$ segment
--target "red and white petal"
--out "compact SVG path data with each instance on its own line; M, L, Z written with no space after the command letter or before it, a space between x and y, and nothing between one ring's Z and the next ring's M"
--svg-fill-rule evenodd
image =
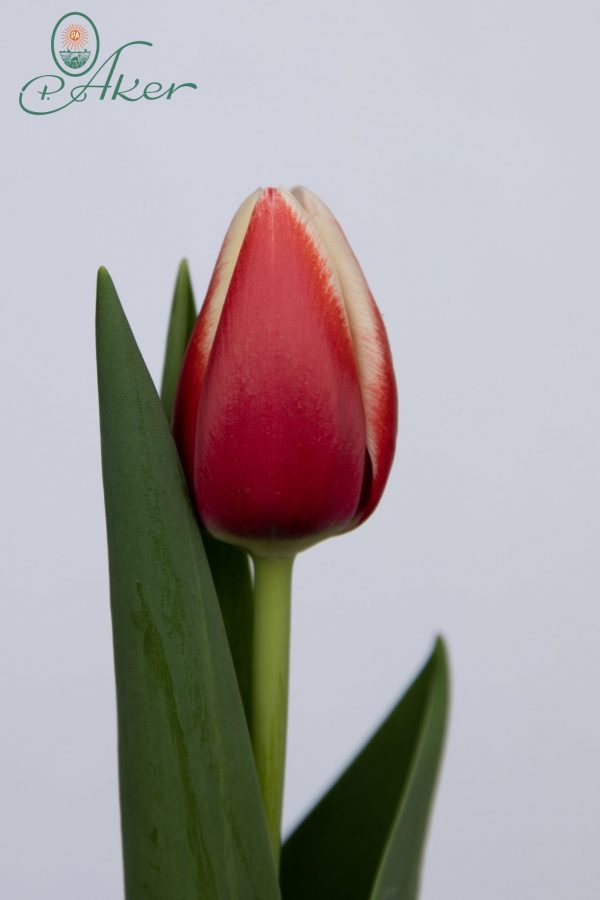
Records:
M236 213L226 233L204 301L187 347L174 401L172 427L188 483L192 488L193 482L194 456L198 402L215 333L221 314L231 279L253 210L262 192L259 188L244 201Z
M365 420L357 369L347 317L335 271L322 248L322 243L296 201L286 192L267 188L256 203L239 254L211 349L199 404L195 466L195 491L199 514L206 527L217 536L228 536L250 548L256 541L313 542L328 533L345 530L353 521L362 490L365 452Z
M358 369L366 420L366 443L372 469L371 485L367 480L355 522L356 525L365 520L375 508L384 489L390 470L395 448L398 415L397 392L389 344L382 319L359 264L339 224L329 209L314 193L303 187L294 187L292 192L304 209L327 247L336 267L345 303Z

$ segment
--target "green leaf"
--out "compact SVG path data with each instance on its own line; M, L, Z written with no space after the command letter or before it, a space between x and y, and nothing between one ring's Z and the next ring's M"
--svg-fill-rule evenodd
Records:
M167 417L170 422L176 388L185 351L196 320L196 309L187 261L184 259L180 264L177 276L170 315L161 389L161 398Z
M281 885L284 900L331 900L336 897L345 900L414 900L418 896L419 876L429 816L442 752L448 705L448 669L444 644L439 638L427 664L379 729L344 773L290 837L283 847Z
M205 535L204 544L219 601L233 659L241 695L248 722L250 721L250 695L253 631L253 590L248 555L241 550ZM168 419L170 420L175 392L186 348L195 323L196 309L187 263L184 259L179 268L171 309L161 390L161 399Z
M121 810L126 900L274 900L280 897L246 724L220 612L202 543L164 412L107 272L101 269L98 276L97 347L103 471L107 521L118 718Z

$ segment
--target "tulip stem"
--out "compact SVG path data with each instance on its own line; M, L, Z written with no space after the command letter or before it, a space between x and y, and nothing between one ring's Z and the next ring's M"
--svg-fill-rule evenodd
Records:
M289 659L292 558L268 558L254 557L254 623L250 729L254 754L275 864L278 869L280 854L287 720Z

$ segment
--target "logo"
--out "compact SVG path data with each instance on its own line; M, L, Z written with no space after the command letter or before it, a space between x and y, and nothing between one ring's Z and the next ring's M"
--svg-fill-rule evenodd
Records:
M145 40L133 40L123 44L98 63L100 50L99 31L90 17L83 12L71 12L62 16L54 26L51 36L51 56L57 71L29 79L22 87L19 96L19 105L24 112L38 116L56 113L92 98L101 101L114 101L123 100L129 102L171 100L176 92L186 88L196 90L197 83L156 80L143 83L141 79L130 74L133 48L152 48L152 42Z
M94 23L86 14L76 12L66 14L56 24L52 33L51 44L52 56L59 69L71 76L81 76L93 67L98 57L100 46L99 35Z

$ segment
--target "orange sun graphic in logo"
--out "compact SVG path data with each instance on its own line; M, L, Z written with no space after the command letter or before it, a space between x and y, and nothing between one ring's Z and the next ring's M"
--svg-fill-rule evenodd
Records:
M61 40L63 48L69 51L82 51L88 41L88 31L84 25L72 23L64 28L61 33Z

